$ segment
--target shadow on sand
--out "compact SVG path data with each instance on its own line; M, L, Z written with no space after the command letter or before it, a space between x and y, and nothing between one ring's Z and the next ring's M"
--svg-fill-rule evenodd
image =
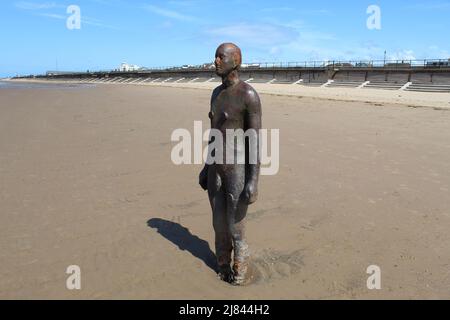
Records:
M210 268L217 273L217 266L215 254L211 250L209 244L205 241L196 236L191 234L189 230L177 223L158 218L153 218L148 221L147 224L150 228L154 229L165 238L173 243L181 250L190 252L195 257L201 260Z

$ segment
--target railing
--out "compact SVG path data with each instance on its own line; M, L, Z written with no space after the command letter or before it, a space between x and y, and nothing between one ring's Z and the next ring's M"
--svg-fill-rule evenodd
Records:
M290 68L370 68L393 68L397 69L408 68L450 68L450 59L425 59L423 60L344 60L313 61L295 62L263 62L243 63L241 69L267 69ZM148 71L195 70L215 70L210 66L196 65L198 66L186 66L157 67L145 69Z
M342 60L291 62L264 62L242 63L241 70L279 69L302 68L333 69L331 70L346 68L379 69L406 69L417 68L450 69L450 59L426 59L422 60ZM213 63L203 65L175 66L144 68L134 71L105 70L67 73L55 71L56 72L48 72L46 76L59 75L63 76L66 74L78 75L89 74L128 73L147 73L161 71L215 71ZM24 77L33 77L32 75Z
M356 60L350 61L346 60L342 61L339 60L335 61L318 61L296 62L273 62L255 63L243 64L243 68L261 68L265 69L284 68L354 68L403 68L420 67L446 68L450 67L450 60L438 59L426 59L424 60Z

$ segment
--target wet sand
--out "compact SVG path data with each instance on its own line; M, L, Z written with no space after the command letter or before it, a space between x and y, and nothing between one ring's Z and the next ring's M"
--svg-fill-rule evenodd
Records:
M72 90L42 89L0 89L0 299L108 299L112 298L163 299L387 299L450 298L450 111L389 103L334 101L309 97L290 97L262 94L264 128L280 128L280 170L278 175L261 177L259 201L249 209L247 236L253 253L254 283L238 289L218 281L213 269L214 234L207 196L196 184L201 166L174 166L170 160L172 131L177 128L193 129L194 120L208 121L210 90L153 86L100 85ZM70 265L80 265L82 291L69 291L66 287L66 268ZM371 265L381 266L382 290L368 291L366 268Z
M293 84L270 84L256 83L251 85L260 93L277 96L293 97L319 99L334 101L359 102L366 103L393 104L405 105L410 107L419 108L425 107L440 110L450 110L450 93L422 92L396 90L364 89L353 88L317 87ZM98 81L93 84L102 85L137 86L166 87L192 89L202 89L210 92L219 84L216 82L185 83L175 82L168 82L116 84L112 83L106 84ZM81 83L73 80L42 80L38 79L30 80L26 79L24 80L13 80L8 83L13 84L32 84L36 85L49 84L57 84L74 85ZM92 85L92 83L82 85Z

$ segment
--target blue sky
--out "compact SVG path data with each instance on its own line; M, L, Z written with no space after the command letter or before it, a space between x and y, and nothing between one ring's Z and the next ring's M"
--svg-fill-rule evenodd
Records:
M124 61L142 66L168 66L212 62L217 44L230 41L235 42L242 48L245 62L261 62L348 59L383 59L385 49L389 59L450 58L449 32L450 28L450 0L399 0L285 1L255 1L233 0L224 1L190 0L155 1L91 0L49 1L45 0L15 1L2 0L0 8L0 77L22 74L35 74L57 69L79 71L117 68ZM66 26L68 5L78 5L81 10L81 30L69 30ZM366 11L370 5L378 5L381 10L381 30L369 30L365 24L369 16Z

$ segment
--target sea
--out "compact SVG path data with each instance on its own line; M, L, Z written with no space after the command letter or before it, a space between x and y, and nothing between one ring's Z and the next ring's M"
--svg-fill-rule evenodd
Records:
M71 89L90 88L95 87L95 84L85 84L63 83L48 83L26 82L4 81L0 81L0 90L5 89Z

